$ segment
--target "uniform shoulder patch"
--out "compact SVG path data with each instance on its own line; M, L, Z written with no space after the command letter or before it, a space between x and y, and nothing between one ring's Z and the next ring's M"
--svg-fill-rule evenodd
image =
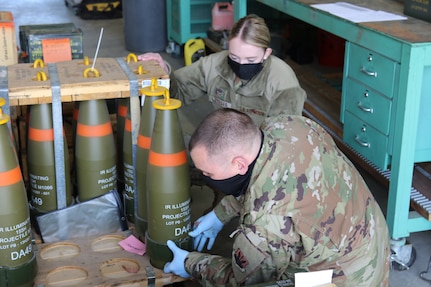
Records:
M235 261L238 266L242 270L246 269L245 268L249 263L247 259L239 247L237 250L236 248L234 255Z

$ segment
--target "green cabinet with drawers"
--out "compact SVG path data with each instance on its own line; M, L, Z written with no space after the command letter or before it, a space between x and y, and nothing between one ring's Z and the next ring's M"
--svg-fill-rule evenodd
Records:
M370 161L384 171L390 163L390 157L391 153L389 143L389 137L391 128L392 106L393 97L396 92L395 88L399 77L399 64L392 60L361 46L348 42L345 51L346 59L344 73L342 99L341 112L341 120L344 124L343 135L343 140Z
M386 218L392 238L406 238L410 233L431 229L431 221L410 208L414 164L431 161L431 138L430 133L431 111L431 24L420 20L409 17L407 21L373 22L355 23L310 6L319 2L314 0L258 0L258 1L298 19L333 34L346 40L346 48L343 75L343 87L340 120L343 124L343 141L383 171L390 170L390 175ZM398 1L384 0L365 1L357 0L346 0L345 2L375 10L403 15L403 4ZM334 3L338 0L328 0L324 3Z

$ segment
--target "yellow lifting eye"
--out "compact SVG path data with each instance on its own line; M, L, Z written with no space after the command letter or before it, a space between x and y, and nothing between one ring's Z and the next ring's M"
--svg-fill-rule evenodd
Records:
M129 53L126 59L127 63L130 63L131 59L132 60L135 62L137 62L137 56L133 53Z
M9 116L3 113L3 110L0 106L0 125L1 125L5 124L9 122L9 118L10 118Z
M85 56L83 60L84 65L86 66L90 65L90 62L88 56Z
M138 66L137 72L135 72L139 75L147 74L150 72L146 70L145 70L141 64Z
M39 68L37 67L44 68L45 64L44 66L44 63L42 59L36 59L33 64L33 68Z
M46 81L47 79L47 77L44 71L39 71L37 74L36 79L37 77L37 81Z
M85 69L83 73L83 75L85 78L92 77L100 77L100 73L99 72L96 68L90 68L92 67Z
M165 93L166 88L162 86L158 86L158 83L157 78L153 77L151 80L151 84L150 86L146 86L140 89L140 95L151 96L163 96Z
M153 102L153 107L159 110L174 110L178 109L182 106L182 102L180 100L176 99L170 98L170 94L168 89L165 89L164 94L164 98Z

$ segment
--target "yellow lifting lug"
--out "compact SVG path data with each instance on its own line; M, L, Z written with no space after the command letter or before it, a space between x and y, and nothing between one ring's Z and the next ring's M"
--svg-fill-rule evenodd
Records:
M37 67L44 68L45 64L44 66L44 63L42 59L36 59L33 64L33 68L39 68Z
M137 56L133 53L129 53L126 59L126 60L129 65L130 61L134 60L132 61L137 62Z
M43 71L38 71L36 76L36 80L39 81L47 81L47 77L45 72Z
M96 77L100 77L100 73L99 72L96 68L90 68L92 67L85 69L83 73L83 76L86 78L91 77L89 76Z
M149 71L144 69L141 63L138 67L137 72L138 75L148 74L149 72Z

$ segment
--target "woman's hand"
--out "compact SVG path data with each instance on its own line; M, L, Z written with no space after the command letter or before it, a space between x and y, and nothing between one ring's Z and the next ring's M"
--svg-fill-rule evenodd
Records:
M155 53L149 52L137 56L138 60L142 61L146 61L153 60L157 61L161 68L162 67L165 71L165 72L169 74L170 72L170 68L164 60L159 53Z

